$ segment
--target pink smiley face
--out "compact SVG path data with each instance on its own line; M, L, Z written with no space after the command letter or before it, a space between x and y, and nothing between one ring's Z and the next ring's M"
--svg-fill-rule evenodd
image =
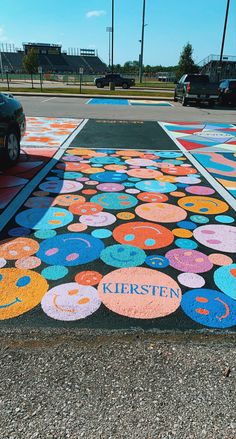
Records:
M195 250L178 249L174 249L167 252L165 256L169 259L170 265L180 271L190 273L201 273L209 271L213 266L213 265L210 261L207 256L200 252Z
M92 227L101 227L113 224L116 220L116 218L113 214L106 212L101 212L91 215L82 215L80 218L80 222L83 224L85 224Z
M196 240L205 246L219 251L225 251L231 253L236 253L236 227L227 225L217 224L219 225L207 225L201 226L195 229L193 233Z
M110 182L112 183L104 183L98 184L96 188L104 192L118 192L123 190L124 188L125 187L121 184Z

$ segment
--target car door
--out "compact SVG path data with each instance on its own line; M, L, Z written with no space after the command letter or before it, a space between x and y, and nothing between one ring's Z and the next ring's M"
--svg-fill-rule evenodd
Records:
M176 86L176 93L177 97L182 97L183 95L184 86L184 82L186 75L183 75L180 79Z

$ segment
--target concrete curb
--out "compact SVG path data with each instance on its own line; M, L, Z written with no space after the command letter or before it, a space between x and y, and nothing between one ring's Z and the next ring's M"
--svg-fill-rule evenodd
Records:
M115 95L105 95L81 94L59 93L42 93L24 92L20 92L10 91L8 92L16 96L26 96L55 97L77 98L85 98L92 99L90 98L113 99L124 99L141 100L139 99L150 101L171 101L175 100L171 97L157 97L141 96L143 95L138 96L134 96L130 95L126 96L122 95L123 96Z

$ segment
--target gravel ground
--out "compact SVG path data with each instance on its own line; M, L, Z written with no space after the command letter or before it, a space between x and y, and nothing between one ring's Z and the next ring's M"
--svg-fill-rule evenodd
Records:
M236 439L235 393L236 359L235 336L193 335L165 335L146 333L136 334L115 333L107 335L93 333L85 334L74 331L42 332L0 332L0 368L1 372L0 391L0 439L66 439L109 439Z

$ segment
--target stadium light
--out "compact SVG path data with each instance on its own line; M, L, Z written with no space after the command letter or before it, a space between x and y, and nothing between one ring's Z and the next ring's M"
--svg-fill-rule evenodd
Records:
M139 82L142 83L143 73L143 61L144 43L144 32L146 24L145 23L145 16L146 0L143 0L143 6L142 23L142 29L141 44L141 50L139 62L140 62L139 71Z
M112 36L111 53L111 71L113 75L114 67L114 0L112 0Z

